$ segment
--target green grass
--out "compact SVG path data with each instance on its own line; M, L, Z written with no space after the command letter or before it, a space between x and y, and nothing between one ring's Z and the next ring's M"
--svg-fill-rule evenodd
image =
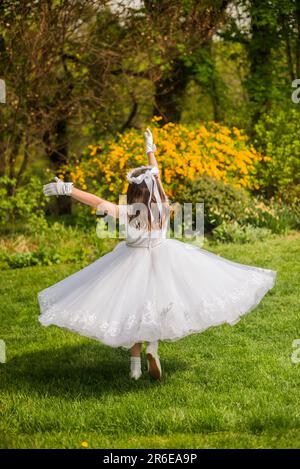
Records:
M247 245L219 245L213 250L228 258L242 263L270 268L278 271L277 284L258 307L233 327L226 325L187 337L175 343L160 343L160 352L164 375L161 382L152 382L145 371L143 378L136 382L129 381L129 354L124 350L111 348L68 331L52 326L44 329L38 322L37 292L77 270L77 265L23 268L4 272L1 279L1 338L7 342L7 364L0 364L1 401L0 412L1 448L80 448L82 441L87 441L90 448L293 448L300 447L300 364L291 363L292 341L300 336L300 262L300 235ZM144 371L147 366L143 357Z

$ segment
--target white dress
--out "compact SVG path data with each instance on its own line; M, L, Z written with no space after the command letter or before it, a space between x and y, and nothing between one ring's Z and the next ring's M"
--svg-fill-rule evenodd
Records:
M166 237L166 230L157 230L146 234L129 226L126 239L118 244L112 251L81 270L38 293L38 297L41 313L39 317L40 323L45 326L54 325L74 331L84 336L96 339L109 346L128 349L137 342L161 340L166 341L175 341L194 333L199 333L210 327L226 323L232 325L239 321L240 317L257 306L264 296L275 285L276 271L240 264L226 259L196 246Z

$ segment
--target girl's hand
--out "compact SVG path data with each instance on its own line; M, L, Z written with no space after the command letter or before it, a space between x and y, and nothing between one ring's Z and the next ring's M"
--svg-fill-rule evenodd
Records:
M148 128L147 128L145 133L144 134L145 138L146 150L146 154L148 154L150 152L155 152L156 150L156 146L153 142L153 137L150 129Z
M43 192L45 196L51 196L56 195L56 196L60 195L64 195L71 196L73 187L73 183L71 182L64 182L59 179L59 178L55 177L55 182L50 183L43 186Z

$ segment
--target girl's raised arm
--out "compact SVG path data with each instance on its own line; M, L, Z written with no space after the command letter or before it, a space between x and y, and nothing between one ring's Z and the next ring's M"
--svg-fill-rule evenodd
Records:
M153 138L151 130L147 127L145 134L144 132L146 148L146 152L148 159L148 164L152 166L154 166L158 168L158 164L155 156L156 146L153 141ZM164 190L161 179L159 174L157 177L160 187L166 198L167 200L167 197Z
M80 202L95 208L101 209L108 214L116 218L119 216L119 211L117 205L88 192L80 190L74 187L72 182L64 182L56 177L54 182L47 184L43 187L43 191L46 196L59 195L63 195L70 196L74 199Z
M148 164L152 166L154 166L158 168L158 164L155 156L156 146L153 142L153 138L151 130L148 128L147 128L145 134L144 132L146 148L146 153L148 157Z

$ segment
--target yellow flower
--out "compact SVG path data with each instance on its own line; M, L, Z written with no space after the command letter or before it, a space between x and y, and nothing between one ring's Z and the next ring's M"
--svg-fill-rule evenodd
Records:
M161 116L153 116L151 120L153 122L157 122L163 119L163 117Z
M166 191L170 196L175 197L178 190L183 187L187 180L193 180L205 173L219 180L248 188L256 187L259 185L256 179L256 164L262 160L269 161L268 157L262 157L252 146L247 144L247 139L236 126L232 129L225 126L211 122L207 124L199 123L191 128L181 124L168 123L161 127L156 123L163 119L159 116L155 116L151 122L151 128L157 148L156 156L159 163ZM82 160L70 168L65 168L70 172L74 181L80 183L82 187L88 187L96 179L101 195L114 200L121 193L125 193L127 189L126 172L135 167L147 164L144 154L144 137L142 132L132 129L118 136L118 140L107 141L101 148L101 152L96 152L99 146L89 145L90 153Z

